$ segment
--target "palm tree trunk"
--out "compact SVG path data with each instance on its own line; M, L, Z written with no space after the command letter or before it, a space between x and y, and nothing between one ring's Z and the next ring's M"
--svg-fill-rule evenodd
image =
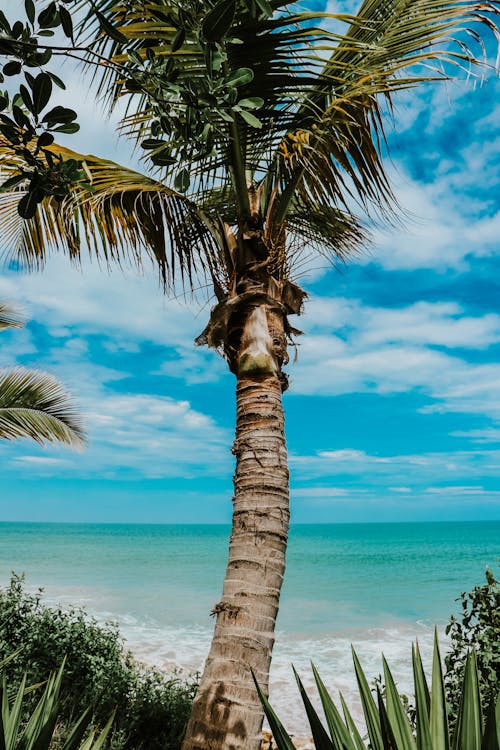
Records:
M213 640L187 729L183 750L257 750L260 746L263 715L251 674L252 670L263 689L267 692L275 623L284 571L289 519L289 478L284 428L281 382L277 374L260 374L238 376L237 387L237 415L236 434L233 451L236 457L236 470L234 478L233 521L228 563L221 601L214 608L216 622Z

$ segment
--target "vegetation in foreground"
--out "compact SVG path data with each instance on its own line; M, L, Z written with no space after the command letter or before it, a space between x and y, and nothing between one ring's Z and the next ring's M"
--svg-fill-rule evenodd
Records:
M41 592L32 595L24 590L22 577L13 575L8 587L0 590L0 661L18 652L4 667L4 673L10 685L17 687L25 680L28 686L43 682L65 662L58 703L61 736L66 739L74 725L86 711L90 711L94 723L104 727L116 709L110 743L112 750L177 750L180 746L196 687L195 681L183 681L176 676L168 676L156 670L142 668L126 650L115 626L99 624L79 609L64 610L47 608L41 601ZM36 690L25 696L23 707L23 722L34 711L40 697Z
M10 687L4 673L5 668L15 655L15 653L0 663L0 675L2 682L0 693L2 708L0 712L0 747L4 750L51 750L58 746L63 750L101 750L104 746L113 721L113 714L102 731L93 730L87 731L91 712L86 710L72 727L67 729L65 739L60 738L59 715L59 699L64 663L57 673L52 673L47 680L38 701L32 712L27 714L25 707L26 696L41 686L26 686L26 674L16 692L11 695Z
M472 591L462 593L460 597L461 614L451 617L446 632L450 639L450 645L445 660L446 671L445 678L445 686L451 721L458 715L462 692L462 682L468 653L473 647L476 653L480 688L483 710L486 710L500 690L500 583L488 568L486 574L486 582L482 585L474 587Z
M378 688L375 700L354 649L353 656L356 675L368 737L363 739L342 696L343 718L313 665L314 676L326 720L327 730L320 719L297 673L295 674L315 744L316 750L436 750L498 750L500 741L500 694L486 708L486 720L483 722L478 672L475 651L471 650L465 661L461 686L461 699L453 731L449 724L444 681L438 643L436 635L430 686L425 675L418 646L412 649L415 701L415 728L411 723L387 663L384 658L385 697ZM264 694L256 684L278 750L295 750L294 744Z
M313 664L313 672L328 728L328 733L316 712L298 674L294 671L317 750L451 750L500 750L500 583L487 567L485 584L474 587L471 592L463 592L459 598L462 612L457 616L451 615L446 631L451 640L444 661L446 671L443 675L437 635L435 639L431 682L429 686L423 669L418 645L412 649L414 684L414 697L411 702L407 696L399 694L387 662L383 659L384 677L375 681L375 690L371 690L355 651L352 656L368 735L362 737L342 696L343 718L335 705ZM257 689L273 734L277 750L292 750L294 746L283 725L258 685Z
M81 610L50 609L41 603L41 591L33 595L24 590L22 577L13 575L8 587L0 590L0 667L9 686L10 709L0 721L0 748L2 731L11 738L5 750L30 750L43 733L44 741L36 749L99 750L107 740L112 750L179 750L197 683L187 682L139 666L124 647L115 625L100 625ZM418 646L412 653L415 688L414 706L398 693L388 665L384 661L384 685L378 685L375 698L355 653L354 662L369 737L363 739L343 698L343 719L325 688L317 671L313 668L328 728L323 727L297 674L296 676L317 750L367 750L388 750L500 750L500 584L487 568L485 583L460 596L462 615L451 617L446 631L451 637L443 675L437 638L435 644L431 685L424 676ZM292 750L291 740L262 692L261 696L278 750ZM21 698L20 687L44 682L49 674L53 673L44 690L32 690ZM105 728L101 733L86 730L90 723ZM113 730L108 736L110 717L114 715Z

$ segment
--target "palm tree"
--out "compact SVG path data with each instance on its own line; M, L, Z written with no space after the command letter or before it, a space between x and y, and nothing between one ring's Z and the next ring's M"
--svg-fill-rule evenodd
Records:
M289 525L289 487L282 398L286 385L287 346L297 333L288 317L301 312L306 294L297 283L297 272L314 253L341 261L361 248L367 237L356 211L389 219L399 212L383 162L385 120L391 115L394 94L429 81L442 81L464 69L473 73L485 56L481 32L495 31L499 5L469 0L365 0L355 17L306 11L280 0L96 0L80 4L80 45L71 50L85 59L110 109L124 96L128 102L121 129L141 146L150 169L147 175L101 158L49 144L45 150L48 174L56 166L80 169L67 194L45 191L23 171L23 156L4 139L1 145L3 171L14 178L0 205L0 219L11 229L11 252L31 267L41 265L50 249L62 249L77 259L84 245L109 262L149 255L158 265L167 291L179 283L190 289L208 278L216 300L206 327L197 340L221 352L236 377L237 422L233 451L236 461L229 559L221 598L214 608L215 633L185 737L184 750L219 748L253 750L259 747L262 713L251 672L266 691ZM38 92L50 91L46 73ZM24 222L14 213L19 200ZM64 30L71 36L67 11Z
M41 444L58 441L74 447L81 447L85 440L83 428L74 406L65 391L55 378L43 372L18 368L11 370L0 372L0 439L30 438ZM0 330L10 327L22 327L22 318L16 309L4 302L0 302Z

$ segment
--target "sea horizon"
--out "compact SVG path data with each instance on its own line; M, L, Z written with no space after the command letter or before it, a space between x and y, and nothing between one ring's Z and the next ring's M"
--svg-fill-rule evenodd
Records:
M155 522L129 521L93 521L59 520L44 521L34 520L10 520L0 521L0 525L78 525L101 526L190 526L231 527L231 522L206 522L179 521L165 522L161 521ZM322 527L329 526L366 526L397 525L401 526L436 525L442 524L447 525L487 524L492 523L500 523L500 515L498 519L473 519L447 520L443 519L437 520L418 520L402 521L398 520L392 521L354 521L290 522L290 528L306 526Z

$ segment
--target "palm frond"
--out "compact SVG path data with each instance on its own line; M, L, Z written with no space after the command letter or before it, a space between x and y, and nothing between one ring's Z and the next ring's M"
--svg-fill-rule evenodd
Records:
M472 2L468 0L365 0L350 28L331 56L317 85L296 113L290 136L284 139L277 156L281 171L282 199L277 211L277 221L282 220L295 193L312 196L325 204L347 204L355 196L364 204L390 209L396 205L381 156L381 146L385 139L383 107L391 109L394 93L428 81L445 80L461 69L469 73L488 60L480 30L491 32L498 49L500 38L498 27L499 7L497 2Z
M0 301L0 330L8 327L21 328L24 323L24 319L19 309L10 303Z
M171 286L175 283L177 271L188 286L192 283L195 267L202 271L208 267L216 243L209 221L191 200L154 179L117 163L91 155L83 155L60 146L51 146L49 150L65 159L73 159L82 162L88 181L74 186L69 196L59 203L50 198L41 203L33 219L26 221L21 219L17 213L17 205L23 194L23 186L3 195L0 204L0 229L4 238L4 252L9 260L14 260L29 268L41 267L51 250L64 251L77 261L85 248L108 264L128 262L141 265L144 253L156 261L165 286ZM8 145L0 141L1 171L7 177L17 171L18 163Z
M307 200L301 200L298 196L291 206L287 216L286 226L289 248L288 254L290 267L294 268L294 247L301 253L303 249L311 248L331 262L344 261L356 254L360 254L368 242L368 233L360 218L348 211L342 210L334 206L329 206Z
M82 447L85 441L85 433L75 407L67 393L54 377L42 372L17 368L0 374L0 439L30 438L41 444L58 441L77 448Z

